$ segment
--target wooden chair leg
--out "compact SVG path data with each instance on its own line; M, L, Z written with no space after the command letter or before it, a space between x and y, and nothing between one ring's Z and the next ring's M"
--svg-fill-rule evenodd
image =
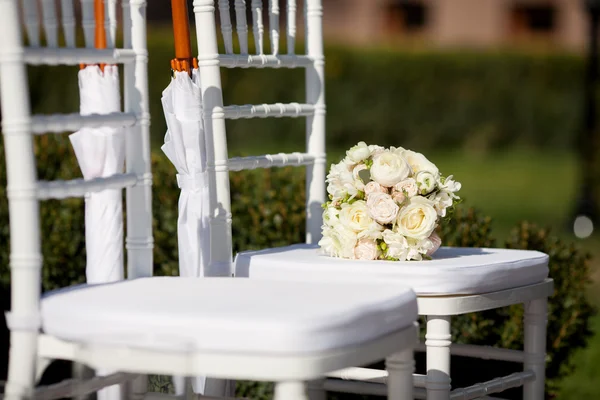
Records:
M409 349L391 356L386 359L386 368L388 372L387 389L388 387L388 400L413 400L413 390L414 354L412 349Z
M450 397L451 384L450 373L450 360L451 332L450 328L451 318L448 316L427 316L427 329L425 338L427 366L427 370L426 387L428 400L448 400Z
M294 381L290 382L277 382L275 385L275 391L273 400L309 400L306 384L304 382Z
M525 383L523 390L524 396L524 400L543 400L545 397L545 369L546 347L547 307L547 298L543 298L534 300L525 304L524 323L524 349L525 355L524 370L532 370L535 374L535 380Z

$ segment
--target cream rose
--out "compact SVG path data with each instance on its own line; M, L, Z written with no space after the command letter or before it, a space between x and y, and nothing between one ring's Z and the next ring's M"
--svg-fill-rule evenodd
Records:
M405 237L398 233L388 229L382 232L382 237L386 245L385 256L397 259L401 261L406 261L409 249L408 248L408 243Z
M430 236L436 226L438 215L431 201L423 197L417 196L410 199L409 204L401 209L397 221L397 226L398 232L409 238L418 239L424 239Z
M371 156L371 152L369 147L366 143L361 141L356 145L349 149L346 153L347 159L347 163L352 164L357 164Z
M372 179L377 182L382 186L391 187L408 177L411 171L409 165L403 157L398 154L389 151L385 151L374 157L372 166L370 170Z
M362 200L357 200L351 204L347 203L343 203L341 206L341 210L339 215L339 219L342 224L356 233L359 233L371 228L372 223L375 221L369 216L366 202Z
M358 240L354 249L354 258L360 260L375 260L380 256L381 252L375 240L367 239Z
M436 177L440 176L439 175L439 170L436 165L429 161L423 154L419 153L409 150L403 150L402 154L404 158L408 163L415 174L422 171L427 171Z
M371 181L365 185L364 190L365 194L367 197L371 194L376 193L386 193L387 195L388 191L387 188L386 188L382 186L378 183L374 181Z
M405 193L408 197L412 197L418 194L418 186L416 180L413 178L408 178L396 184L394 187L395 190L401 192Z
M366 204L369 216L379 223L383 225L391 223L397 218L399 207L390 195L383 193L372 193L368 198Z
M421 171L416 174L416 180L419 191L420 194L425 195L430 193L436 188L437 182L436 178L431 172L427 171Z

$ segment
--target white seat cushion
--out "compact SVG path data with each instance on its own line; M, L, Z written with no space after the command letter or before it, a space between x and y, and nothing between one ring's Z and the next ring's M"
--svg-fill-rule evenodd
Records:
M418 318L415 292L405 286L395 284L375 285L305 283L225 278L204 278L154 277L101 285L84 285L48 293L42 301L42 324L45 333L65 340L89 343L113 344L167 350L217 350L287 354L310 353L360 344L410 326Z
M319 254L319 246L301 244L286 247L239 253L236 258L236 275L245 277L290 280L315 280L327 282L343 280L363 282L369 279L373 280L394 281L410 286L419 295L479 294L519 287L541 282L548 276L548 256L542 252L520 250L481 248L458 248L442 247L434 255L432 260L417 262L365 261L334 258Z

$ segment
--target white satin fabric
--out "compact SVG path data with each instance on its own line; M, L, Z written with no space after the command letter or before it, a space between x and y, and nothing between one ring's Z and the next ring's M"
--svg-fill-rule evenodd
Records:
M123 226L122 193L121 189L111 189L87 194L85 201L86 271L86 283L95 284L119 281L124 278L123 245ZM86 180L114 175L123 171L125 155L125 143L124 130L120 128L99 127L101 128L84 128L70 135L69 137L83 175ZM118 67L106 65L103 73L98 66L88 66L78 72L80 95L80 113L84 115L118 113L121 109ZM117 400L121 398L120 387L116 385L104 389L98 392L98 400ZM109 374L111 371L96 371L100 375Z
M402 262L350 260L320 255L319 246L313 245L299 244L285 247L239 253L235 260L236 276L259 279L282 280L316 280L320 282L348 281L353 282L397 282L411 287L418 295L437 296L465 294L483 294L542 282L548 275L549 256L537 251L489 248L462 248L442 247L432 255L432 260Z
M163 109L168 129L161 149L177 169L177 182L181 191L179 200L178 233L179 268L181 277L197 277L229 275L229 271L208 271L209 260L209 216L208 212L209 192L206 168L206 151L202 118L201 92L198 71L194 70L191 77L186 72L175 72L170 84L163 92L162 101ZM213 392L222 394L224 385L226 395L233 395L230 382L216 379L206 379L206 377L196 377L191 380L194 393L209 395ZM177 394L183 394L185 384L182 377L173 377Z

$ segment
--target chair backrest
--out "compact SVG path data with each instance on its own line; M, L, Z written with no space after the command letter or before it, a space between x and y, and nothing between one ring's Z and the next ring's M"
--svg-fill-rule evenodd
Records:
M322 28L322 0L304 0L305 54L296 54L296 15L298 7L295 0L286 0L286 27L287 54L279 54L280 35L279 27L280 11L278 0L268 0L268 35L265 35L263 16L265 3L261 0L234 0L235 23L241 54L233 54L233 32L229 0L218 0L221 33L225 46L225 54L219 54L215 2L211 0L193 0L198 46L198 62L201 81L210 193L211 256L211 268L226 268L226 264L231 265L231 209L229 187L229 171L291 165L306 166L306 211L307 215L306 232L306 243L317 243L321 236L322 212L321 205L325 200L325 124L324 63ZM306 72L306 98L304 103L261 105L223 106L220 67L233 68L304 68ZM267 155L239 158L229 158L226 137L225 119L260 118L266 117L306 117L306 152L300 153ZM248 41L247 2L252 9L252 30L257 54L249 54ZM270 44L268 52L264 47L265 36L269 36Z
M86 48L76 48L73 0L61 0L62 25L66 46L59 48L58 33L57 3L53 0L41 0L42 19L38 14L38 2L34 0L23 0L22 8L30 45L24 47L21 31L18 0L0 0L0 94L7 175L11 243L10 256L12 291L12 309L9 320L11 329L30 329L38 317L42 260L39 213L39 200L84 197L86 193L127 187L127 226L128 274L130 278L152 275L152 249L151 180L150 159L145 6L145 0L123 0L124 48L115 49L116 16L114 0L107 0L109 43L114 47L103 50L94 49L94 27L93 0L82 0ZM124 84L124 112L101 115L81 115L77 112L72 114L31 115L26 65L75 65L100 63L125 65ZM75 131L85 127L102 127L126 127L126 173L91 180L41 181L37 179L34 151L34 135ZM41 47L39 20L41 20L47 46Z

